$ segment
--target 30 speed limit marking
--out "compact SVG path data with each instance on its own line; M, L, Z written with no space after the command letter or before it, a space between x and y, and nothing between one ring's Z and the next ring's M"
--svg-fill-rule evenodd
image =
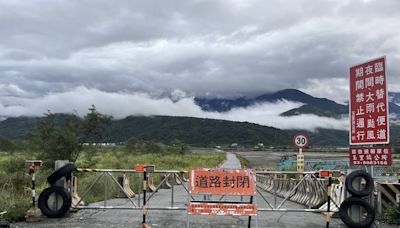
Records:
M308 146L308 141L309 143L308 137L304 134L296 134L293 138L293 142L294 146L295 146L299 148L303 148L307 146Z

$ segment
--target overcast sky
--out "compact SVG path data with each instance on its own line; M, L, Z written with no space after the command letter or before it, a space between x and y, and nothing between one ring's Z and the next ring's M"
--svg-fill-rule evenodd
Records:
M296 88L318 97L325 97L341 102L348 99L348 70L350 66L381 56L386 56L390 91L400 91L400 0L342 0L300 0L296 1L256 0L202 0L160 1L60 0L0 0L0 109L0 115L25 115L42 113L49 109L57 111L88 110L77 104L94 103L98 106L107 107L96 95L100 93L116 102L129 96L160 100L167 96L199 96L222 97L252 96L288 88ZM125 114L141 114L132 107ZM147 113L139 104L131 103L133 107ZM121 116L117 108L108 112ZM190 115L178 111L177 115ZM65 108L61 102L71 105ZM153 106L144 103L144 108ZM87 92L86 96L80 95L83 91Z

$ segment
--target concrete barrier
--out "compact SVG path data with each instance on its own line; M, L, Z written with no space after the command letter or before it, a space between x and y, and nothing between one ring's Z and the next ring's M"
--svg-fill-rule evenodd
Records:
M72 181L72 205L77 206L78 206L78 202L80 206L84 206L85 204L85 203L81 198L78 193L78 178L75 176L73 176Z
M168 189L172 188L172 186L170 182L169 181L169 175L165 174L164 176L163 174L163 180L161 180L165 182L161 185L162 190L163 189Z
M276 195L283 198L287 198L292 201L305 205L311 208L317 208L326 202L326 189L323 188L326 186L328 180L315 177L311 175L302 180L302 181L299 185L297 184L301 181L298 179L291 178L287 175L272 175L258 174L256 177L257 182L257 186L264 190L273 194L276 192ZM297 187L294 191L294 189L297 185Z
M154 178L151 176L149 176L148 179L148 190L151 192L156 192L157 190L156 186L154 184Z
M131 198L135 197L135 193L133 191L130 187L130 182L128 177L124 172L123 177L123 186L122 186L125 192L129 198Z

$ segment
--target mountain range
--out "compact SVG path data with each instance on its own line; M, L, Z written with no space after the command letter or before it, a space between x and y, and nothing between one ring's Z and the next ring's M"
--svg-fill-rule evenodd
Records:
M299 90L293 89L286 89L273 93L268 93L252 98L241 97L234 99L226 99L214 98L210 99L206 98L195 98L195 103L202 108L203 111L226 112L236 108L244 108L267 102L269 103L284 100L302 103L303 105L298 108L291 109L280 114L283 116L290 116L304 114L311 114L328 117L339 118L344 115L348 115L348 105L340 104L334 101L324 98L320 98L314 97ZM389 92L389 109L391 114L395 116L400 116L400 93Z
M113 120L107 128L107 142L121 142L133 137L145 140L152 140L164 143L168 143L176 139L188 144L202 146L238 143L242 145L254 145L258 143L264 143L264 145L291 145L291 137L299 130L284 130L252 123L189 117L157 116L129 116L122 119ZM244 108L267 102L275 102L284 100L302 103L302 106L281 113L282 116L290 116L304 114L310 114L335 118L340 118L348 114L348 106L325 98L317 98L295 89L287 89L272 93L264 94L253 98L219 99L195 98L196 104L207 112L227 112L236 108ZM30 134L36 123L41 117L10 117L0 122L0 134L13 139L28 139ZM312 132L306 132L310 137L311 145L322 146L348 146L348 131L328 129L318 129ZM391 117L396 119L400 112L400 93L389 93ZM391 137L393 143L399 136L400 126L391 124ZM59 114L59 118L65 118L68 114Z

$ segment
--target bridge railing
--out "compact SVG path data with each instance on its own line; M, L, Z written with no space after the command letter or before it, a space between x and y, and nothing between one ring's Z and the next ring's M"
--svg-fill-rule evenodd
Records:
M336 197L337 194L332 194L337 188L335 184L328 188L329 182L329 178L323 178L319 176L319 172L314 171L310 172L280 171L256 171L256 177L258 189L258 193L268 206L257 210L262 211L279 211L302 212L308 211L311 212L327 212L326 204L328 200L328 196L335 196L328 201L332 203L332 208L331 212L337 212L340 204L343 199ZM283 208L283 205L288 201L292 201L306 206L308 208ZM260 189L273 194L273 200L269 200ZM338 171L329 171L332 173L341 173ZM337 174L333 179L339 179ZM343 187L341 191L344 191Z

